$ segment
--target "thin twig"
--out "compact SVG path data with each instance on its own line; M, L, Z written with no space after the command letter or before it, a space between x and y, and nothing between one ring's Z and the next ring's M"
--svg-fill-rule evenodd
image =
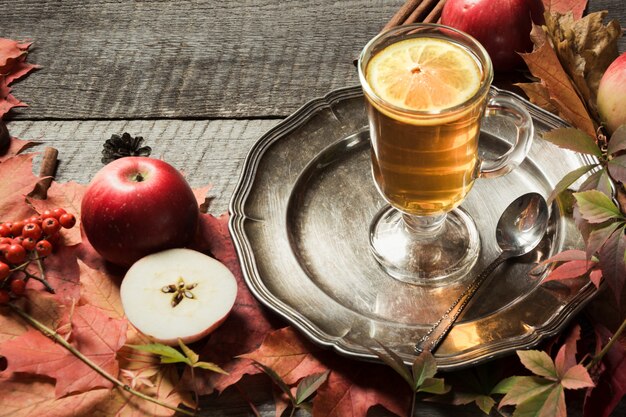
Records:
M32 326L38 330L43 334L61 345L99 374L116 386L131 394L150 402L189 416L195 416L195 413L164 403L157 399L144 394L131 388L129 385L125 384L108 373L99 366L93 362L54 331L49 328L12 303L7 305L16 313Z
M590 363L585 368L590 369L598 363L602 358L612 347L626 327L626 318L621 324L617 331L613 335L609 341L604 347L598 354L594 356Z

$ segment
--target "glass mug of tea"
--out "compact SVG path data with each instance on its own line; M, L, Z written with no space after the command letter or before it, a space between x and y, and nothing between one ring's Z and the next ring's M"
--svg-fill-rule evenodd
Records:
M389 204L376 214L370 227L370 247L377 261L391 276L406 282L420 284L445 284L464 276L475 263L480 249L479 234L471 217L460 206L478 177L495 177L509 172L524 160L532 142L533 126L531 117L521 103L504 96L488 97L493 74L491 61L485 49L474 39L461 31L437 24L413 24L393 28L376 36L364 47L358 62L359 79L364 93L370 128L372 173L378 190ZM481 121L485 117L504 117L517 127L516 143L507 153L493 160L481 159L477 156Z

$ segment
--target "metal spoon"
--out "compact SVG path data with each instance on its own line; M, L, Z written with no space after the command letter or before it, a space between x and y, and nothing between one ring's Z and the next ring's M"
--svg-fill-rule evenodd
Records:
M546 200L538 193L528 193L519 197L510 204L501 215L496 228L496 241L502 251L498 257L482 271L444 314L416 344L415 350L418 354L425 350L434 351L445 337L480 286L493 271L501 264L508 259L524 255L532 251L542 239L548 226L549 212Z

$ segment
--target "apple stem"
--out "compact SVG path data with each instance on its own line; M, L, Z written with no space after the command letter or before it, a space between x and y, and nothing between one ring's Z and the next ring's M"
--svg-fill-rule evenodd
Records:
M48 327L31 316L12 302L7 305L17 314L32 326L38 330L43 334L61 345L99 374L119 388L129 393L145 400L159 405L174 411L190 416L195 416L195 413L164 403L157 399L142 393L133 389L128 385L119 380L104 370L84 355L69 343L60 335Z

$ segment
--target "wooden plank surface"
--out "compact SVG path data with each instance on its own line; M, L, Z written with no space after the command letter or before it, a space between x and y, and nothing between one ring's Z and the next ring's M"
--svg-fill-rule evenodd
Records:
M62 182L72 180L86 184L101 166L100 153L103 142L112 134L126 131L134 135L142 135L153 149L153 156L162 157L185 172L192 186L214 185L208 196L214 197L210 210L214 215L225 212L248 150L260 136L307 101L340 87L358 84L352 61L369 38L376 34L404 0L320 0L313 2L290 0L194 1L34 0L22 1L0 0L0 37L32 40L36 42L28 61L42 65L42 69L14 86L14 94L31 106L11 113L9 127L13 135L30 140L37 140L59 149L60 164L57 179ZM227 392L225 396L215 400L205 414L213 416L251 416L250 409L237 393ZM426 417L460 416L465 417L481 415L477 408L419 404L418 415ZM589 11L609 9L609 18L619 19L626 27L626 7L623 0L591 0ZM249 389L263 417L274 416L271 394L264 385ZM624 402L613 415L626 416ZM619 50L626 51L626 38L621 38ZM380 409L371 415L386 415Z
M246 118L288 115L309 99L323 95L332 89L357 84L358 80L352 62L368 39L377 33L403 2L399 0L388 1L348 0L340 1L324 0L305 2L296 0L196 1L125 1L95 0L75 1L41 0L22 1L0 0L0 36L18 39L32 39L35 43L29 61L41 65L42 69L28 81L15 85L15 95L32 107L16 111L15 119L45 119ZM608 9L610 17L626 23L626 12L621 0L597 0L589 3L592 10ZM626 45L625 38L620 41L623 51Z

